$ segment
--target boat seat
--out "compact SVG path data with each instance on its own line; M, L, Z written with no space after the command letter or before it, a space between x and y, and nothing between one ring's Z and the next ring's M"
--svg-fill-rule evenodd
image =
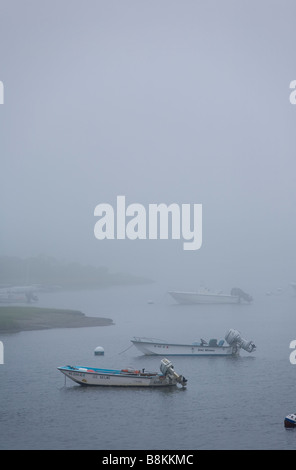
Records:
M217 339L210 339L209 343L209 347L217 347Z

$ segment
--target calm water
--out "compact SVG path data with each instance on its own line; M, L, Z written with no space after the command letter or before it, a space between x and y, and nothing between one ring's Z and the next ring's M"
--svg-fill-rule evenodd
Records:
M165 294L166 288L156 284L147 286L112 288L104 290L69 293L40 294L38 305L78 309L90 316L104 316L113 319L115 326L37 331L2 336L5 364L0 366L1 401L0 426L0 449L99 449L103 450L140 449L148 450L237 449L296 449L296 430L286 431L283 425L285 415L296 410L296 365L291 365L289 344L296 336L296 298L290 290L278 297L268 297L263 293L255 295L254 305L222 306L178 306ZM188 378L188 388L184 390L83 388L67 380L65 388L64 377L56 368L61 365L74 364L115 368L135 367L159 370L160 357L144 357L129 341L134 336L152 336L178 342L215 338L221 339L229 328L238 328L245 339L254 341L258 350L251 355L243 351L239 358L196 358L177 357L172 359L176 371ZM103 345L105 356L94 356L94 348Z

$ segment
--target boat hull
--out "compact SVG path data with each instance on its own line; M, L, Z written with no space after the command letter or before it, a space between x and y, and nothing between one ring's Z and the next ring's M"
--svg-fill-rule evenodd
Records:
M87 386L108 386L131 387L162 387L175 386L177 385L177 381L171 379L161 374L155 373L144 373L139 371L135 372L125 372L121 370L92 369L81 367L76 367L67 366L58 368L64 375L80 385Z
M150 341L146 341L139 338L131 340L135 347L139 350L145 355L173 356L230 356L234 354L233 347L229 346L230 345L213 347L204 345L206 346L191 344L183 344L163 343Z
M0 303L10 304L19 303L27 303L28 301L28 300L25 295L9 294L0 294Z
M285 428L295 428L296 426L296 414L292 413L294 414L290 414L285 417L284 424Z
M173 298L176 301L180 304L186 305L195 304L237 304L241 302L239 296L223 294L197 293L199 292L168 292Z

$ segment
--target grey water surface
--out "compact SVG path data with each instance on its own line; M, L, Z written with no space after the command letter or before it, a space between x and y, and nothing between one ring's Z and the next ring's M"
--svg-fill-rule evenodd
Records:
M4 345L4 364L0 366L0 449L96 449L107 450L130 449L155 450L176 449L296 449L296 432L284 428L285 415L296 410L295 387L296 366L290 363L290 343L295 337L295 315L296 297L289 291L277 296L266 296L264 292L259 292L251 305L199 305L179 306L171 299L162 285L156 283L142 286L114 287L103 290L76 292L61 292L39 295L39 306L79 309L89 316L103 316L113 319L115 325L104 327L58 329L2 335L1 339ZM160 358L143 356L130 342L132 336L152 336L178 342L192 342L201 338L223 338L228 328L238 328L245 339L255 341L258 350L251 354L242 351L240 357L179 357L171 358L176 371L188 378L188 389L150 389L92 388L82 387L64 378L56 367L66 364L116 368L132 367L159 370ZM101 345L105 351L104 356L94 356L94 349Z

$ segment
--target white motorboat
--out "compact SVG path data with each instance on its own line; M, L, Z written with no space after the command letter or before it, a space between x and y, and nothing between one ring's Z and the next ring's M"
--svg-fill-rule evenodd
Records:
M0 303L8 304L19 303L25 303L27 302L27 298L23 295L20 295L12 293L0 293Z
M36 301L39 299L35 293L35 289L31 286L13 286L11 287L0 288L0 303L27 303L32 301Z
M296 426L296 413L291 413L286 416L284 422L284 426L287 428L295 428Z
M217 339L212 339L208 342L202 339L198 342L194 342L191 344L185 344L171 343L164 341L151 338L136 337L131 340L135 347L145 355L179 356L225 356L238 355L241 349L242 349L250 353L254 351L256 348L255 344L251 341L247 341L243 339L239 331L231 329L225 334L225 340L220 340L218 343Z
M144 369L140 370L136 370L131 368L123 369L102 369L89 367L71 366L57 367L64 375L80 385L95 386L113 386L136 387L154 387L175 386L179 385L183 388L186 388L187 381L183 376L176 373L171 362L165 358L161 360L160 368L161 373L155 372L149 372Z
M239 288L233 288L230 294L226 294L222 292L212 292L207 289L202 289L195 292L177 291L170 291L169 294L180 304L238 304L244 301L249 303L253 300L251 296L243 291Z

